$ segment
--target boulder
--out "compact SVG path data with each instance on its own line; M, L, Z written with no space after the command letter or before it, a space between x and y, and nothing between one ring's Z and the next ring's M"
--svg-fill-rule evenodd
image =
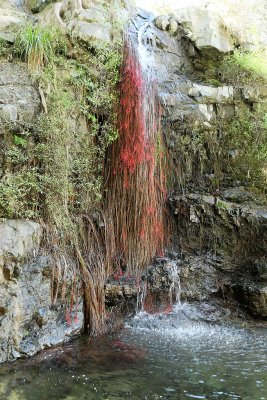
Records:
M110 41L111 37L111 25L108 23L99 23L93 22L89 23L85 21L71 21L67 26L70 31L72 36L80 39L86 42L90 43L95 40L103 41L106 42Z
M26 22L26 14L10 7L1 6L1 3L0 5L0 39L5 40L11 43L15 42L15 36L16 34Z
M78 290L75 305L69 310L64 302L59 299L52 305L53 286L51 280L53 274L54 260L50 255L40 255L39 248L42 237L42 229L39 223L25 220L7 220L0 223L0 363L8 360L12 360L21 357L30 356L47 347L65 342L82 330L83 326L83 302ZM64 285L72 285L71 277L67 273Z
M192 6L181 9L175 10L174 15L185 34L195 45L198 49L206 52L227 53L234 50L235 46L232 38L228 32L221 17L213 11L204 8L193 6Z
M110 42L114 34L112 23L113 18L111 14L110 8L106 7L106 3L102 1L85 1L65 0L59 5L53 5L52 10L48 10L47 14L43 16L43 19L49 23L49 20L54 22L57 21L60 25L63 28L75 38L83 41L89 43L93 41L97 41ZM123 16L115 15L118 19L123 18ZM124 14L121 9L121 14Z
M41 225L37 223L32 221L22 220L8 220L0 223L0 253L3 256L7 255L11 255L15 257L19 257L24 258L30 255L36 254L38 250L40 243L42 234L42 230Z

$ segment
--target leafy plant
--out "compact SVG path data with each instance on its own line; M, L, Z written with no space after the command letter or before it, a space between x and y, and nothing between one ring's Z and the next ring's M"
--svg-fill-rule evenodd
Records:
M28 143L26 139L23 138L16 135L14 135L14 141L15 145L20 146L23 148L26 148Z
M36 218L38 214L39 204L38 199L41 188L41 183L39 179L38 172L34 167L26 171L20 171L12 173L6 173L4 177L0 182L0 215L6 218Z

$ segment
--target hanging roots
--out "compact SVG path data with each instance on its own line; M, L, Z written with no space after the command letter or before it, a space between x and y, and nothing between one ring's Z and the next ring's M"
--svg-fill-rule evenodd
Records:
M160 106L157 100L153 81L142 71L135 45L128 36L125 41L124 52L124 60L121 73L120 92L120 100L118 114L119 139L111 148L107 158L106 172L108 176L108 187L106 199L107 218L109 225L109 231L114 230L113 238L114 259L126 268L128 273L139 275L143 268L149 264L154 257L163 255L166 240L165 229L166 206L165 157L164 147L161 132L161 113Z

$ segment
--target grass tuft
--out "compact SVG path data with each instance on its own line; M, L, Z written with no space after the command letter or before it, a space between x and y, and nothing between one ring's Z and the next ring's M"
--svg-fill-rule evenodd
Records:
M35 25L29 24L21 30L18 34L16 38L14 51L21 59L27 62L30 70L38 70L42 69L46 66L53 61L55 54L63 49L64 45L59 33L56 29L49 27L43 27L39 25Z

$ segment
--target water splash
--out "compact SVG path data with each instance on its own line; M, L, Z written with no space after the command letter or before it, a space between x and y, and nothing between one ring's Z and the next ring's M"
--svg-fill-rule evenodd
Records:
M248 333L245 329L230 327L226 325L218 324L212 324L202 321L200 316L196 317L197 311L196 306L185 303L175 305L170 313L164 313L152 314L142 311L135 315L131 320L127 322L126 327L127 328L134 333L139 334L145 333L150 335L157 336L158 340L192 343L192 345L204 346L210 343L211 340L216 345L220 344L224 347L238 342L242 343Z

